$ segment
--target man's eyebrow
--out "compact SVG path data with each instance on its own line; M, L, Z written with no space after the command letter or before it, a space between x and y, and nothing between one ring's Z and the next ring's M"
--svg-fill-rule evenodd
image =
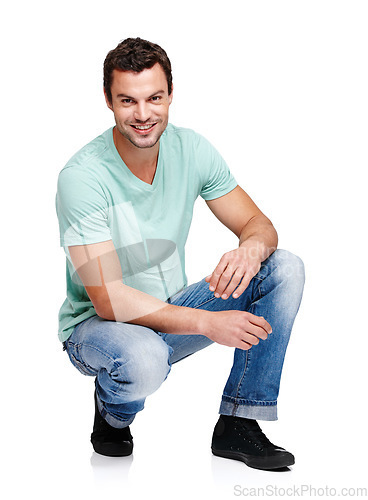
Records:
M117 98L125 98L129 99L136 100L134 97L121 93L117 95ZM149 99L159 94L164 94L165 92L164 90L160 90L150 95L148 98Z
M123 93L119 94L118 93L117 98L123 98L134 99L134 98L125 94L121 94Z

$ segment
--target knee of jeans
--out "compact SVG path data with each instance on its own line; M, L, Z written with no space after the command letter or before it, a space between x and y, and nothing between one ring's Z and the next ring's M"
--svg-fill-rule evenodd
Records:
M303 290L305 279L305 273L304 264L301 258L294 254L286 250L279 249L274 252L273 256L275 263L277 267L276 272L279 280L283 282L287 281L289 286L294 289L296 293Z
M125 353L124 360L115 360L115 367L111 375L115 382L122 382L124 387L123 390L127 397L130 392L132 400L144 398L157 390L167 377L170 371L171 367L169 360L169 353L168 346L158 343L153 346L149 343L145 346L140 346L136 349L131 349Z

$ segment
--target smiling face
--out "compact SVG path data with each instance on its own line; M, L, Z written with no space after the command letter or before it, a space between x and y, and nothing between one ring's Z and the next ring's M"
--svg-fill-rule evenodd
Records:
M118 141L123 146L132 145L140 149L154 147L158 142L168 123L168 115L169 107L172 101L173 91L169 96L166 76L160 64L156 63L153 67L139 72L114 70L111 91L112 99L110 103L105 93L107 104L114 114L117 130L119 134Z

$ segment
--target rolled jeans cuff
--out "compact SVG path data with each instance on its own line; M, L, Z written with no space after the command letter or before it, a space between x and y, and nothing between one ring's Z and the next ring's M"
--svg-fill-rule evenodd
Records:
M257 420L274 421L278 419L277 414L277 404L275 401L263 402L243 403L236 399L227 397L225 400L223 397L219 410L219 414L237 417L247 418Z
M100 414L109 425L115 428L119 429L124 428L130 425L133 421L135 417L135 415L134 415L130 418L126 420L122 420L115 417L108 413L104 407L97 393L96 394L97 406Z

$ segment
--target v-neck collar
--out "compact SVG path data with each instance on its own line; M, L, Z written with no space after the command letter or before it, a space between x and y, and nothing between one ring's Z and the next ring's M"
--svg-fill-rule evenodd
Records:
M159 146L159 150L156 169L152 184L150 184L140 179L130 170L122 159L115 145L113 137L113 131L114 127L113 127L107 131L108 144L112 152L114 157L118 164L123 170L133 183L137 186L143 188L147 190L154 190L158 184L159 176L161 176L161 172L162 168L161 163L162 150L162 146L161 135Z

